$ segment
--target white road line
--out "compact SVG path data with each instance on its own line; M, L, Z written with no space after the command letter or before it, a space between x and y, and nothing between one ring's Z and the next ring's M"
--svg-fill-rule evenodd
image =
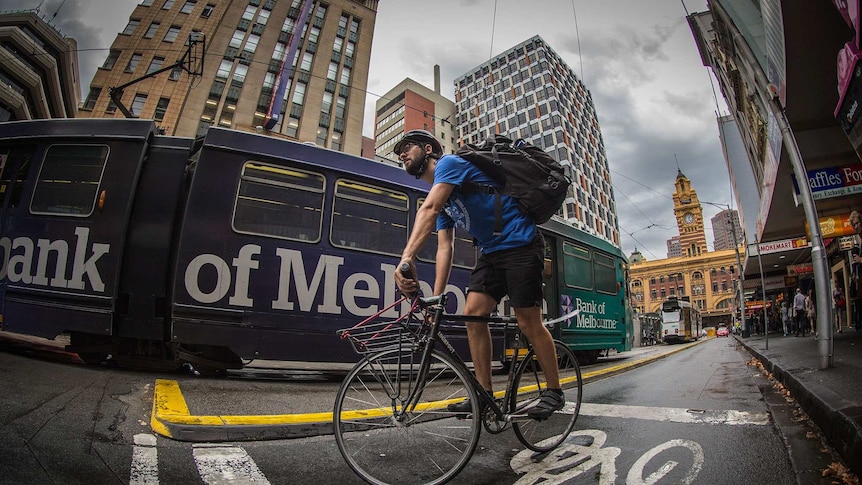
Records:
M746 425L769 425L769 414L734 410L705 410L665 407L634 406L602 404L582 403L579 414L589 416L627 418L657 421L683 423Z
M129 485L159 485L158 472L158 464L156 442L156 436L149 434L138 434L134 436L134 442Z
M210 444L194 444L193 449L194 458L202 481L208 485L231 485L253 483L257 485L268 485L269 482L245 450L241 447Z

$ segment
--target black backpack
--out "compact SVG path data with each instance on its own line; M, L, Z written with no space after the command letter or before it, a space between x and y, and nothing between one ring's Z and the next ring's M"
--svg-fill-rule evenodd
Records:
M466 144L461 146L456 154L478 167L502 186L498 188L467 182L459 190L465 193L479 192L496 194L495 209L495 233L502 233L501 203L499 195L504 194L515 198L520 209L532 218L537 225L549 220L559 209L567 195L571 180L566 176L563 166L543 150L521 139L514 142L505 136L496 135L487 139L480 145Z

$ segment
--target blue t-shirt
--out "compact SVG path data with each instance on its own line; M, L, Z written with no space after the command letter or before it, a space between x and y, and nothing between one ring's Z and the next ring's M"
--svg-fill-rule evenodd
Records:
M495 194L477 192L463 193L458 190L466 180L481 185L500 186L473 164L456 155L445 155L437 161L434 176L434 184L445 183L456 186L445 209L439 214L437 222L437 230L453 228L457 223L472 235L483 252L487 253L524 246L534 239L536 232L535 223L525 214L520 211L515 200L510 196L502 195L502 234L494 235L494 206Z

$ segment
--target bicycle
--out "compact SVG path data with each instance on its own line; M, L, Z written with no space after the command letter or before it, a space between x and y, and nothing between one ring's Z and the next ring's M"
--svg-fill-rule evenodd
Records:
M567 398L566 407L542 421L529 418L525 411L538 402L539 393L546 387L544 376L532 349L518 328L516 317L500 316L474 317L445 314L446 296L403 298L353 327L336 331L340 337L349 341L363 358L347 375L336 396L333 417L334 432L339 450L350 468L365 481L374 484L441 484L453 478L467 465L478 443L482 426L493 435L511 426L520 442L535 452L549 452L564 441L573 428L581 407L582 377L576 357L564 343L554 340L561 383ZM504 325L507 354L511 354L504 390L489 397L440 329L441 323L479 321ZM406 301L410 302L410 310L394 321L375 321L384 313ZM470 399L471 413L449 412L447 405ZM576 311L546 324L562 321L575 315Z

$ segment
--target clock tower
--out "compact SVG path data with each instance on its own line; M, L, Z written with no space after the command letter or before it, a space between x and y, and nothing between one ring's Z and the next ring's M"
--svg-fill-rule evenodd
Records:
M707 252L701 205L697 197L696 191L692 189L689 179L678 169L675 185L675 190L673 194L674 211L679 231L681 252L685 257L699 256Z

